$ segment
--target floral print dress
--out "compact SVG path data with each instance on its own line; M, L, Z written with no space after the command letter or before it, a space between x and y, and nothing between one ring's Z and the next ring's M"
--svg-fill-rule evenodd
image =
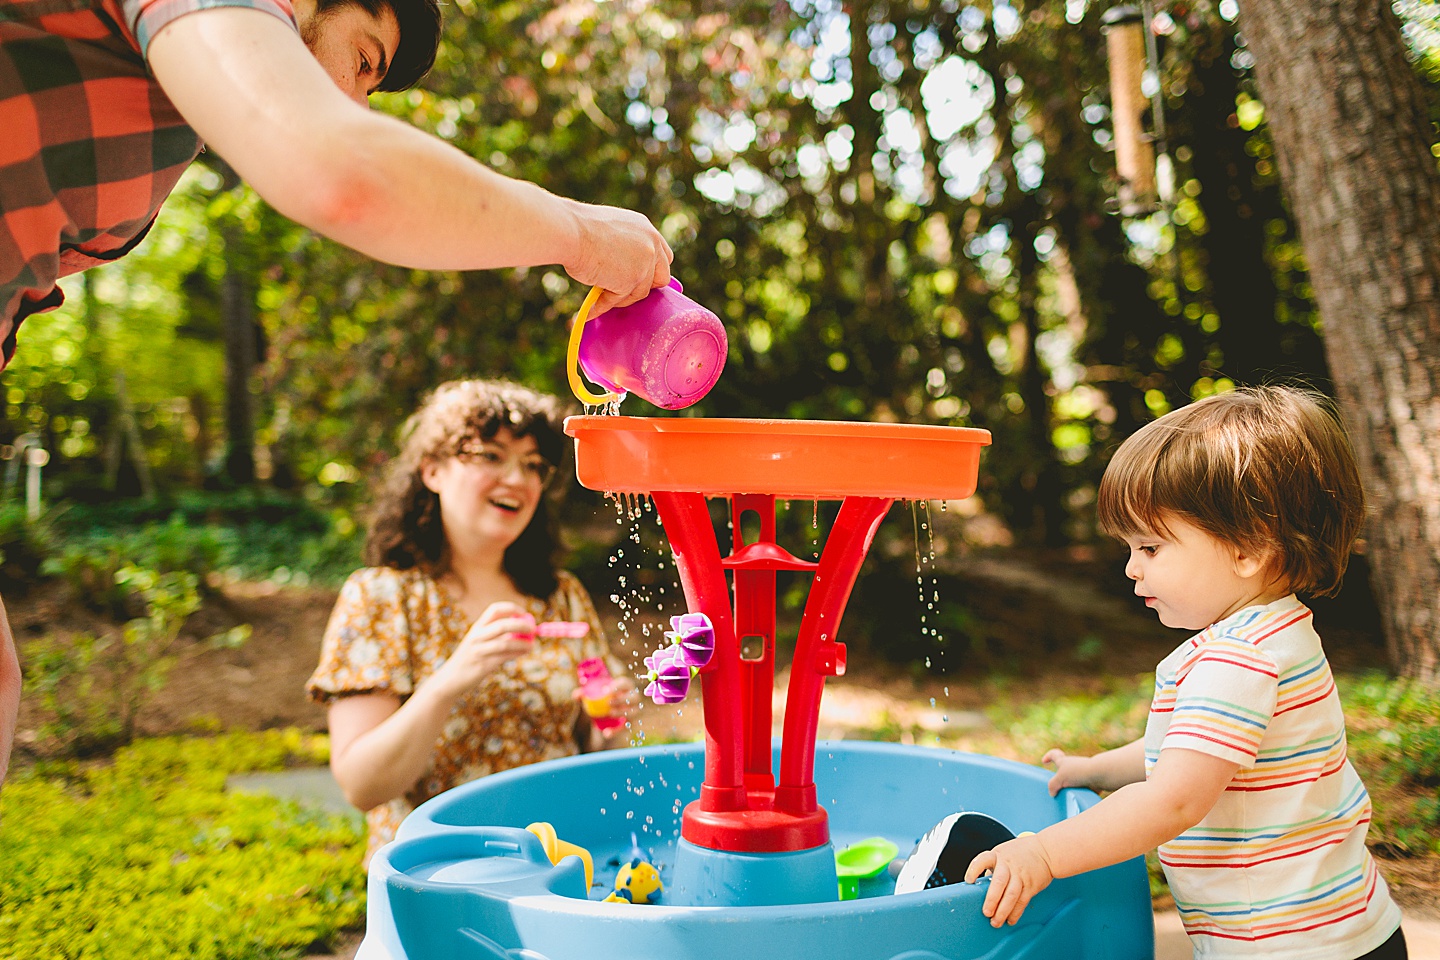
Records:
M539 621L566 620L588 622L592 630L582 639L536 638L532 654L516 659L458 699L433 749L431 763L425 774L403 795L366 812L369 837L365 862L379 847L393 839L400 823L417 805L450 788L496 772L578 752L573 730L580 708L572 694L577 685L576 665L587 658L604 657L617 677L625 668L610 654L593 605L583 586L570 573L559 571L557 589L548 599L526 598L523 606ZM351 575L341 590L325 633L319 665L306 684L310 698L327 706L338 697L363 693L390 693L404 699L442 666L472 624L443 583L416 569L365 568Z

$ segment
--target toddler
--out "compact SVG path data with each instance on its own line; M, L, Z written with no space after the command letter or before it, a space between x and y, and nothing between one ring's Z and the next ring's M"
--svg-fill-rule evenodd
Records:
M1098 501L1099 523L1131 549L1125 573L1165 626L1199 631L1160 663L1144 738L1090 758L1049 751L1043 761L1057 765L1050 792L1069 786L1115 791L1089 810L1033 835L1009 841L973 859L965 881L993 872L982 910L995 926L1017 922L1031 898L1053 880L1120 862L1159 846L1160 860L1197 957L1290 960L1402 960L1407 956L1398 910L1364 843L1372 809L1367 792L1348 760L1342 707L1310 612L1295 593L1323 596L1336 592L1364 515L1363 491L1346 435L1323 398L1291 387L1263 387L1212 396L1151 422L1120 445L1102 480Z

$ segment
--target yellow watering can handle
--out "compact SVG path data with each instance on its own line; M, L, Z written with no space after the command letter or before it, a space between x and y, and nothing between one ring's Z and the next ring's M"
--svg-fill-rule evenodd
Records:
M623 395L610 392L599 394L591 392L586 386L580 375L579 364L579 350L583 328L588 321L590 313L601 292L601 287L592 287L577 313L571 330L567 353L567 370L570 386L574 394L582 403L593 406L601 406L620 399Z

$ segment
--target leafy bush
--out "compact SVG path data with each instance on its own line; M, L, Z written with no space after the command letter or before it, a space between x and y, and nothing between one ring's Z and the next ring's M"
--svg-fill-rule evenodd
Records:
M143 600L120 575L122 569L140 567L162 574L188 574L200 588L218 568L224 554L223 538L212 528L189 526L178 513L165 524L151 524L133 531L117 532L103 531L86 536L69 538L60 549L44 566L44 573L63 576L86 604L120 618L136 615L144 609Z
M339 931L358 926L364 917L363 828L352 818L316 813L273 798L224 792L225 777L234 772L280 769L290 763L323 764L329 749L325 739L291 730L233 734L212 739L174 738L140 741L120 751L110 764L83 768L73 763L16 771L4 791L5 828L0 837L0 956L38 960L124 957L130 960L280 960L332 945Z
M1372 834L1397 854L1440 852L1440 694L1412 682L1373 673L1353 678L1338 678L1345 705L1351 757L1375 800Z
M265 491L240 491L218 494L189 491L162 502L126 500L100 505L76 505L66 511L61 529L64 547L48 571L65 576L84 596L103 595L103 602L113 604L118 599L105 591L115 571L125 564L147 566L164 572L184 570L196 575L203 587L212 573L221 572L247 579L273 579L288 583L337 585L360 564L360 531L346 510L323 511L305 501Z
M991 710L991 718L997 729L1007 732L1019 755L1034 763L1050 748L1059 747L1069 753L1093 754L1129 743L1143 734L1154 687L1152 674L1145 674L1131 682L1123 681L1109 692L1096 696L1069 696L1038 701L1015 708L1007 704Z
M25 506L18 501L0 502L0 591L9 591L26 587L40 576L42 565L53 549L55 533L47 518L43 514L38 521L29 521Z
M185 572L163 573L133 566L121 568L114 577L119 588L141 599L145 614L126 623L117 636L101 637L85 634L68 641L45 637L25 645L25 691L38 699L49 718L40 727L40 739L60 752L86 756L132 740L138 713L164 685L177 659L176 650L184 623L201 605L195 575ZM240 626L205 639L207 645L229 648L242 644L249 636L249 626Z

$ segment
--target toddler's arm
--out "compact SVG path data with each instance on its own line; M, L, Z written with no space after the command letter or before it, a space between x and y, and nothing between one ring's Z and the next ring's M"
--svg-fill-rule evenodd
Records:
M1112 791L1129 784L1145 780L1143 739L1138 739L1128 744L1090 757L1070 756L1058 749L1049 750L1042 759L1042 763L1056 763L1056 772L1049 783L1049 792L1054 797L1062 787L1084 787L1099 791Z
M1138 856L1200 822L1209 812L1241 767L1233 762L1186 749L1164 749L1148 780L1123 786L1090 809L1035 834L1007 842L974 858L966 872L965 882L974 882L989 869L993 875L982 909L995 927L1018 921L1032 897L1053 880L1104 867ZM1129 751L1132 744L1113 752Z

